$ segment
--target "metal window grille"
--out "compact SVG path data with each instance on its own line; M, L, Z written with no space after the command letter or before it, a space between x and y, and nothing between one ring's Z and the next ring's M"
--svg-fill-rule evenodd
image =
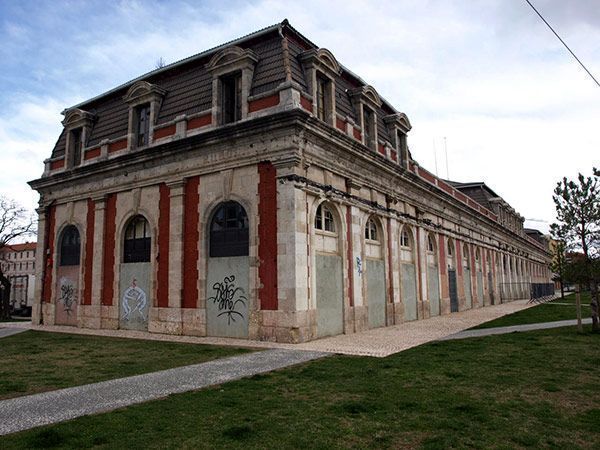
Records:
M247 215L243 207L237 202L230 201L219 205L213 216L210 227L210 257L245 256L249 256L249 223Z
M146 219L142 216L138 215L131 220L126 229L125 236L123 262L126 263L130 263L149 262L151 255L151 241L149 225Z
M71 266L80 264L80 235L78 230L74 225L70 225L65 228L62 235L60 247L60 266Z

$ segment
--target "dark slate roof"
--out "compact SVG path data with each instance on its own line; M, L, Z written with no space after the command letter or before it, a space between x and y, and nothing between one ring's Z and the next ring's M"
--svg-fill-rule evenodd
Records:
M483 182L476 182L464 183L448 180L443 180L451 185L481 205L492 211L492 207L489 201L492 198L500 197Z
M129 107L122 99L129 87L138 81L145 80L162 88L166 91L157 120L157 124L168 122L183 114L191 115L211 108L212 96L211 92L212 86L210 74L206 71L206 64L215 53L231 45L252 49L259 59L255 69L250 95L256 95L270 91L285 81L284 59L281 32L288 38L288 45L292 80L306 90L308 85L298 56L306 50L318 47L298 32L285 20L280 24L274 25L148 73L121 85L101 95L73 106L95 114L96 120L86 146L95 146L105 139L116 139L127 135ZM350 117L356 122L358 118L351 101L348 91L366 83L342 65L342 74L336 81L336 109L339 114ZM396 110L385 101L378 115L378 132L380 142L389 141L390 137L382 117ZM63 131L54 148L51 157L64 156L66 139Z

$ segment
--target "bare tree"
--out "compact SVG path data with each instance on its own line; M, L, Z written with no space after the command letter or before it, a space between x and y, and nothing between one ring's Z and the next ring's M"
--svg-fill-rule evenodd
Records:
M166 65L166 63L162 56L156 61L155 65L155 69L159 69L165 67Z
M23 207L14 201L3 196L0 196L0 250L8 246L13 242L21 238L35 234L35 221L32 215ZM0 264L0 320L6 319L10 319L10 295L11 285L10 281L4 274Z

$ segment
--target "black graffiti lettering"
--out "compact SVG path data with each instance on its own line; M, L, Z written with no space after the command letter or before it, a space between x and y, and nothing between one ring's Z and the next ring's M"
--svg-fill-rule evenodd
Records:
M244 290L239 287L235 287L234 283L235 279L234 275L224 277L223 282L218 282L213 284L214 296L207 299L217 305L219 312L218 317L223 315L227 316L228 324L230 326L232 322L236 322L236 317L243 319L244 315L236 309L240 303L245 309L246 305L247 299L244 295Z
M61 287L61 297L60 299L64 306L64 310L69 317L71 315L74 298L74 290L72 284L62 284Z

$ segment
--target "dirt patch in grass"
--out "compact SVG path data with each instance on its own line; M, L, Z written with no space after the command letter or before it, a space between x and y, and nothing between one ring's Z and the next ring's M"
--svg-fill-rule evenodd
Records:
M44 332L35 331L26 332L4 338L0 342L3 361L0 367L0 399L4 399L24 395L101 381L208 361L251 351L246 349L156 341Z

